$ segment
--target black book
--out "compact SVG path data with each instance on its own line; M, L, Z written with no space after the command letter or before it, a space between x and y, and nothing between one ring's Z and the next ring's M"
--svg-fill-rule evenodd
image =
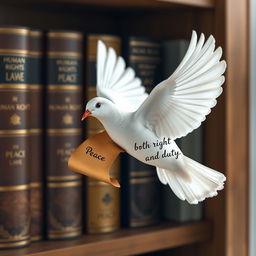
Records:
M160 216L159 191L160 193L159 186L160 184L158 180L155 167L147 165L128 155L124 154L122 161L122 190L122 221L125 226L130 227L141 227L150 225L158 222ZM123 54L125 57L127 65L133 68L136 72L136 76L140 78L147 91L150 92L155 85L157 84L161 57L160 55L161 51L161 46L159 41L147 38L129 37L124 40L123 49Z
M192 205L185 201L180 200L172 191L168 185L162 187L162 196L161 194L162 202L162 215L165 219L177 221L182 222L198 220L202 219L202 202L197 205ZM188 40L171 40L173 41L168 41L163 44L163 78L165 79L171 75L175 70L181 61L185 54L189 44ZM185 155L197 161L202 163L202 153L203 155L202 140L203 129L202 126L186 136L179 139L175 141L183 153Z

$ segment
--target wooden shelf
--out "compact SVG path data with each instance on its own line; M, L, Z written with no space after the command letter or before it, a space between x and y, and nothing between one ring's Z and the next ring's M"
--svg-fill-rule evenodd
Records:
M210 8L214 7L214 1L212 0L121 0L123 1L117 0L82 0L51 0L51 2L61 2L70 3L74 4L74 3L90 5L101 6L122 7L137 7L135 8L142 7L165 7L171 4L187 6L195 6L205 8Z
M201 242L209 240L212 236L212 226L210 221L201 221L199 222L184 224L163 223L156 226L146 228L134 229L123 229L110 234L98 235L85 235L78 239L62 241L45 241L33 243L28 247L18 249L0 250L0 256L16 256L20 255L33 256L65 256L70 255L74 256L95 255L109 256L118 255L131 255L175 247L188 244Z
M178 7L190 7L211 8L215 8L215 0L120 0L82 0L40 0L36 1L30 0L24 0L23 3L31 4L35 5L42 4L60 4L58 5L66 4L79 5L83 5L99 7L124 8L159 8ZM11 3L15 3L20 4L20 1L12 0ZM10 3L10 0L3 0L3 2Z
M215 4L215 1L211 0L156 0L159 1L168 3L172 3L186 6L194 6L204 8L214 8Z

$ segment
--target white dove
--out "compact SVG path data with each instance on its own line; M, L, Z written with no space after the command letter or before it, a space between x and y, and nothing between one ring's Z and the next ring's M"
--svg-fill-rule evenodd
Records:
M178 198L186 200L191 204L196 204L206 198L217 195L217 191L223 189L226 178L223 174L207 167L183 155L174 140L184 136L200 126L217 102L216 98L222 93L222 85L225 79L222 75L226 68L226 61L220 61L222 54L221 46L215 50L215 40L212 35L206 41L203 33L197 42L197 34L193 30L191 41L183 60L171 76L157 85L148 96L138 77L135 77L134 69L125 67L125 62L122 57L117 57L115 51L111 48L107 49L102 41L98 41L97 58L97 96L88 102L82 120L90 115L98 119L103 125L111 139L128 153L142 162L156 167L158 177L161 182L169 185Z

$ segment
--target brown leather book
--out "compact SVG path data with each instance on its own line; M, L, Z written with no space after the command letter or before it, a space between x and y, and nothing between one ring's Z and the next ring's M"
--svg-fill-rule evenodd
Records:
M108 184L90 178L86 178L86 202L85 200L86 208L86 229L88 233L99 233L110 232L116 230L120 227L120 189ZM87 40L86 79L86 88L87 100L88 100L96 96L96 64L97 44L98 40L102 40L109 47L113 47L120 56L120 37L109 35L92 35L94 34L88 36ZM105 129L97 119L91 117L86 120L87 136L90 136L100 132ZM118 158L111 169L112 176L118 177L120 170L120 163ZM94 171L97 171L96 166Z
M29 64L29 76L28 99L30 105L28 121L29 123L29 129L35 131L29 135L29 155L32 159L29 163L30 195L30 206L31 220L30 233L32 241L37 241L42 239L43 233L43 195L42 152L42 122L43 116L42 109L43 87L43 51L44 39L42 31L36 30L30 30L29 37L29 52L31 52L28 60Z
M29 152L29 145L30 135L36 131L29 129L29 124L28 119L31 107L28 96L28 91L30 86L29 73L29 59L31 55L28 46L30 32L28 28L22 27L0 27L0 116L1 120L0 125L0 161L1 165L0 178L0 248L5 248L22 247L30 243L30 211L29 188L29 168L30 164L33 159Z
M46 95L47 99L46 108L46 141L45 154L47 189L46 197L47 209L47 237L50 239L64 239L76 237L82 234L82 178L79 174L72 172L68 169L67 162L71 154L82 141L81 117L82 113L82 58L83 38L81 33L70 31L49 31L46 38L47 42L46 77L47 90Z

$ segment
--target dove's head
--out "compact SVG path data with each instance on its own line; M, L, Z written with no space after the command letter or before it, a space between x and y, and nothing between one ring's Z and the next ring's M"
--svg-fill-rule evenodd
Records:
M105 98L101 97L95 97L88 102L86 106L86 109L82 117L82 120L89 116L92 116L100 120L107 118L114 114L116 109L113 103L109 100Z

